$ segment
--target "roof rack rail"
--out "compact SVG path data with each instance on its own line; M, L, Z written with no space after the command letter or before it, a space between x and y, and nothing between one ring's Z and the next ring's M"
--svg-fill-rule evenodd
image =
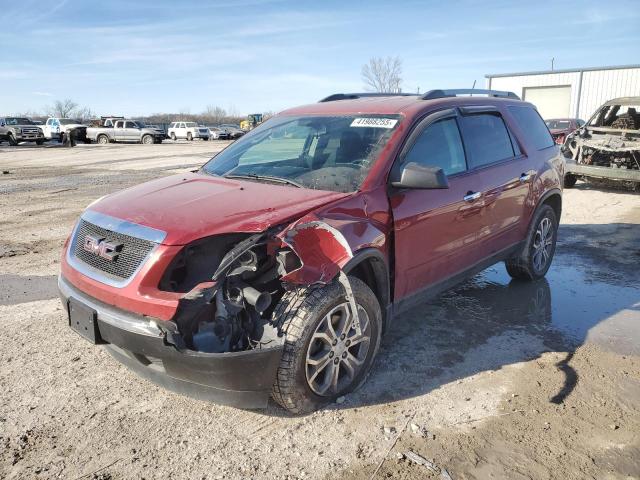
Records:
M485 95L493 97L520 99L515 93L508 91L504 91L481 89L450 89L446 90L439 89L435 90L432 90L428 92L421 97L424 100L443 98L448 97L454 97L458 95L475 95L473 94Z
M364 92L360 93L339 93L333 94L324 98L319 101L319 103L336 101L341 100L348 100L361 98L368 97L378 97L401 96L414 96L419 95L414 93L391 93L369 92Z

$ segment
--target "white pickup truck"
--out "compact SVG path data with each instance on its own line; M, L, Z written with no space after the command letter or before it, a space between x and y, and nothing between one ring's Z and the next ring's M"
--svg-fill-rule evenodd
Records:
M42 129L44 136L47 140L55 140L62 141L65 133L72 129L75 129L77 140L86 141L86 132L87 126L74 119L64 118L49 117L45 123L45 124L40 127Z

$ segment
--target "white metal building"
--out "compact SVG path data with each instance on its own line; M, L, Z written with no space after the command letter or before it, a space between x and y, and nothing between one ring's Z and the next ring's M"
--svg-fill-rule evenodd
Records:
M525 100L535 104L543 118L581 118L586 120L605 102L614 98L626 96L640 96L640 65L621 66L543 71L503 74L492 74L486 75L488 89L512 91Z

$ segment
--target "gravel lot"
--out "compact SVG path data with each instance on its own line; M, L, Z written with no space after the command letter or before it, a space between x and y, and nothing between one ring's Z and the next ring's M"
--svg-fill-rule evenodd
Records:
M163 390L131 374L101 349L92 346L68 329L55 286L62 244L80 211L95 198L140 182L200 165L228 142L171 142L160 145L79 146L75 149L0 146L0 313L3 328L0 337L0 478L94 478L99 479L142 478L369 479L375 471L377 478L445 478L444 469L452 479L640 479L640 196L621 189L614 190L582 183L565 192L564 209L556 258L546 280L533 284L510 283L502 265L494 266L468 282L399 318L386 337L368 383L342 403L305 417L291 417L273 404L265 411L244 411L191 400ZM431 468L398 457L410 450L434 463Z

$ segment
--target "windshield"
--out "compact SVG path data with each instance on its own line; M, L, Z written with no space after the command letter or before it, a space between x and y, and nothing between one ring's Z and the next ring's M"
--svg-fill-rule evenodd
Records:
M359 188L380 152L399 123L400 116L394 115L378 116L370 115L366 117L358 116L304 116L298 117L286 116L273 118L240 139L208 162L203 168L206 173L229 177L246 176L258 181L269 181L268 177L285 180L307 188L340 192L352 192Z
M33 122L27 118L15 117L8 117L10 118L6 118L6 125L33 125Z
M61 119L59 120L60 124L65 125L75 124L79 124L81 123L77 120L71 119Z
M553 129L566 129L571 128L571 122L568 120L548 120L545 122L550 130Z

